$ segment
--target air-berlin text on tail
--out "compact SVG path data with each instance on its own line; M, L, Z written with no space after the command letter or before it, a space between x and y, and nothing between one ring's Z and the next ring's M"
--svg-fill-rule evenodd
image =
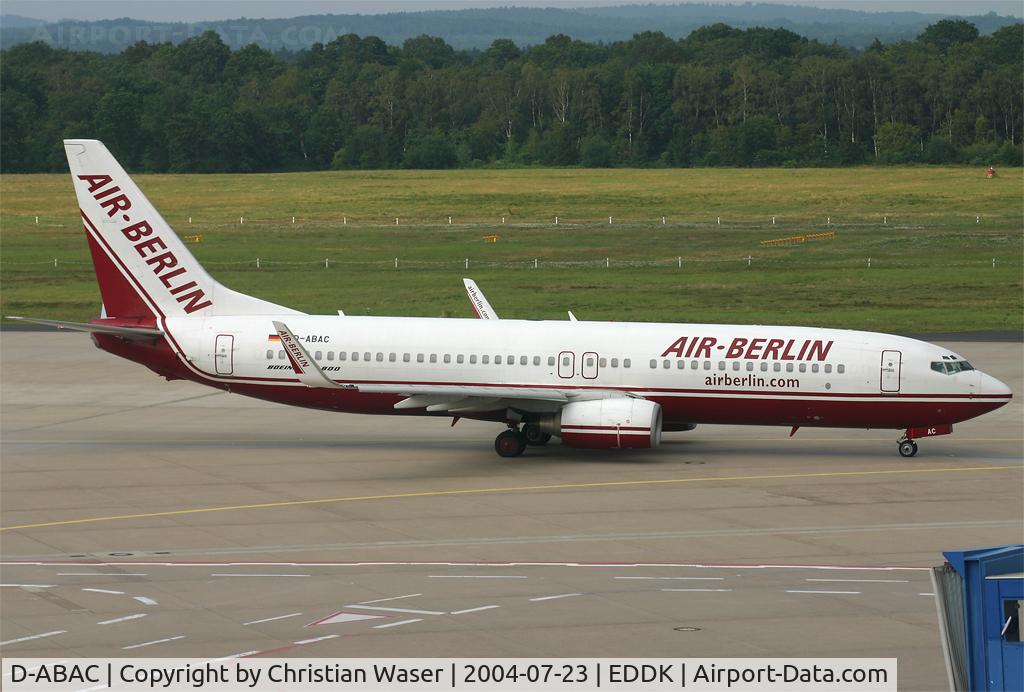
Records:
M153 235L154 230L148 221L140 220L121 229L123 236L131 242L138 253L151 268L154 274L189 314L210 306L212 303L195 281L189 280L187 267L179 265L178 259L158 235ZM119 186L113 185L111 175L78 175L78 179L87 182L89 191L111 219L120 212L123 220L129 223L130 217L126 212L132 208L132 202L121 190Z
M712 358L714 350L719 357L729 358L790 361L809 360L825 361L834 342L814 339L749 338L735 337L729 342L720 343L716 337L689 336L681 336L664 350L660 357L697 358Z

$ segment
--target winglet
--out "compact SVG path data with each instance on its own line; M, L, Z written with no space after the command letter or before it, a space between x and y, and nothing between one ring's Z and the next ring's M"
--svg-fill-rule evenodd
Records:
M498 316L484 295L477 285L472 279L464 278L463 281L472 307L476 315L480 319L489 319L498 320Z
M282 346L292 367L300 382L310 387L321 388L342 388L342 386L327 377L286 325L282 322L273 321L274 327L280 337Z
M574 322L578 321L576 317L572 311L570 310L571 311L566 311L568 312L568 316L570 321Z

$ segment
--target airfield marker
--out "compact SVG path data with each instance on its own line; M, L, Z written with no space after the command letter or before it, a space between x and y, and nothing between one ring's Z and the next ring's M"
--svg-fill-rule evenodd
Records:
M448 224L451 225L452 223L452 218L450 215L448 218Z
M608 217L609 225L613 224L612 223L612 217L610 216Z
M883 216L883 223L887 225L887 216Z
M871 264L871 260L870 256L867 260L867 266L870 270Z
M399 219L397 216L395 219L395 225L399 225Z
M292 216L292 224L295 224L296 221L296 217L294 216Z
M773 226L776 225L776 218L774 215L772 218L772 224Z
M717 217L717 224L720 225L721 225L721 221L720 217Z
M260 259L258 256L256 259L256 268L259 269L260 269Z
M347 225L347 216L343 216L343 225Z
M980 215L979 215L977 216L976 217L976 223L980 223Z
M558 225L558 217L556 216L554 220L555 225Z
M666 223L666 217L664 216L663 215L662 220L663 225L667 224Z
M468 271L469 265L469 260L467 257L465 260L465 267Z
M240 225L244 224L244 218L240 216L240 220L239 221Z
M394 260L394 267L397 271L398 267L398 263L399 261L397 257Z
M681 269L682 267L681 255L680 257L677 257L678 268Z
M35 216L35 224L38 225L39 221L39 217L37 216Z
M536 257L534 260L534 269L537 269L538 267L538 261ZM993 261L993 268L994 266L994 259Z

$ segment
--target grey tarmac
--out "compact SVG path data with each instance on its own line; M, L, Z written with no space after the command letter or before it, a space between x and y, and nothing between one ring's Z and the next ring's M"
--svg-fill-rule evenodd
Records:
M917 458L896 455L897 431L787 429L704 426L669 436L658 451L596 452L549 445L512 460L496 457L491 444L499 426L463 420L373 417L293 409L161 378L98 350L81 334L4 331L0 333L0 526L0 654L7 656L562 656L898 656L901 689L946 688L933 589L926 567L942 563L942 551L1017 542L1022 534L1022 345L1018 342L942 342L1012 387L1018 398L992 414L956 426L952 436L922 440Z

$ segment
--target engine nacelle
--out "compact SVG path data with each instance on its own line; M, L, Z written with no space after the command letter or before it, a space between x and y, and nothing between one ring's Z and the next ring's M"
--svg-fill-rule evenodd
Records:
M569 403L562 408L560 413L540 422L541 430L560 436L565 444L575 447L594 448L651 448L660 445L662 429L662 410L659 404L646 400L627 397L612 398Z

